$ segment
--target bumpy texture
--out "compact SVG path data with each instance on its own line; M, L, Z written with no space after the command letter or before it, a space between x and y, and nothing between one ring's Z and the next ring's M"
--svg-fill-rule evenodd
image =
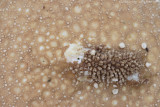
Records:
M127 79L127 77L133 74L140 72L144 67L144 53L142 52L137 52L126 50L121 50L107 49L107 47L103 46L94 46L96 47L92 47L92 49L86 52L81 64L78 64L72 68L71 66L70 70L71 69L73 73L75 73L77 77L83 76L87 76L87 78L89 78L93 81L98 83L105 82L107 86L108 85L111 83L117 83L121 85L125 83Z

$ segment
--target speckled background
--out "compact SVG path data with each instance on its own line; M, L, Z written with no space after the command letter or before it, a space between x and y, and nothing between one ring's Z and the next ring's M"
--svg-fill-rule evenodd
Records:
M156 0L80 0L0 0L0 106L3 107L101 107L105 106L114 107L160 107L160 85L159 81L160 75L160 10L160 1ZM63 72L66 66L69 66L64 56L64 53L70 44L80 42L84 47L90 44L96 45L101 44L106 45L114 49L118 47L121 42L125 43L126 47L133 50L143 50L141 46L142 43L146 43L148 50L147 62L151 64L147 71L152 75L150 78L150 85L143 85L136 88L132 88L128 85L120 86L116 95L111 94L113 87L105 89L103 85L99 85L98 89L85 82L78 85L78 87L72 84L74 75L70 73L64 75Z

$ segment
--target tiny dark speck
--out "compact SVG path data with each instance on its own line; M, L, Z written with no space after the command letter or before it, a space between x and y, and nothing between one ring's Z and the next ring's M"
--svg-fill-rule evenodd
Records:
M51 78L50 79L49 77L48 82L51 82Z
M76 58L79 60L81 58Z
M43 6L43 9L45 9L45 6Z
M149 52L149 50L150 49L146 48L146 51Z

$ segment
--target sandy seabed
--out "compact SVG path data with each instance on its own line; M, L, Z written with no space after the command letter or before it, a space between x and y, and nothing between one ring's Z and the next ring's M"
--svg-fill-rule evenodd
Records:
M132 1L126 0L0 0L0 106L3 107L104 107L160 107L160 83L159 81L160 75L160 2L155 0L150 1L148 0L141 1L137 0ZM68 63L64 54L70 45L71 44L79 44L80 46L87 47L90 45L104 45L112 49L120 47L128 48L129 50L142 51L147 51L146 61L147 65L146 77L149 78L149 84L139 85L135 87L126 84L119 87L111 86L106 89L103 83L97 84L98 83L92 84L79 80L77 84L74 84L77 78L72 72L64 73L65 68L72 66L72 63Z

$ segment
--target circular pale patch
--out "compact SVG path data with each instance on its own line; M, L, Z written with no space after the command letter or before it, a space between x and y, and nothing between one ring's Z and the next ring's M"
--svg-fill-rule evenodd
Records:
M82 10L81 6L75 6L74 8L74 12L79 14L79 12L80 14Z

